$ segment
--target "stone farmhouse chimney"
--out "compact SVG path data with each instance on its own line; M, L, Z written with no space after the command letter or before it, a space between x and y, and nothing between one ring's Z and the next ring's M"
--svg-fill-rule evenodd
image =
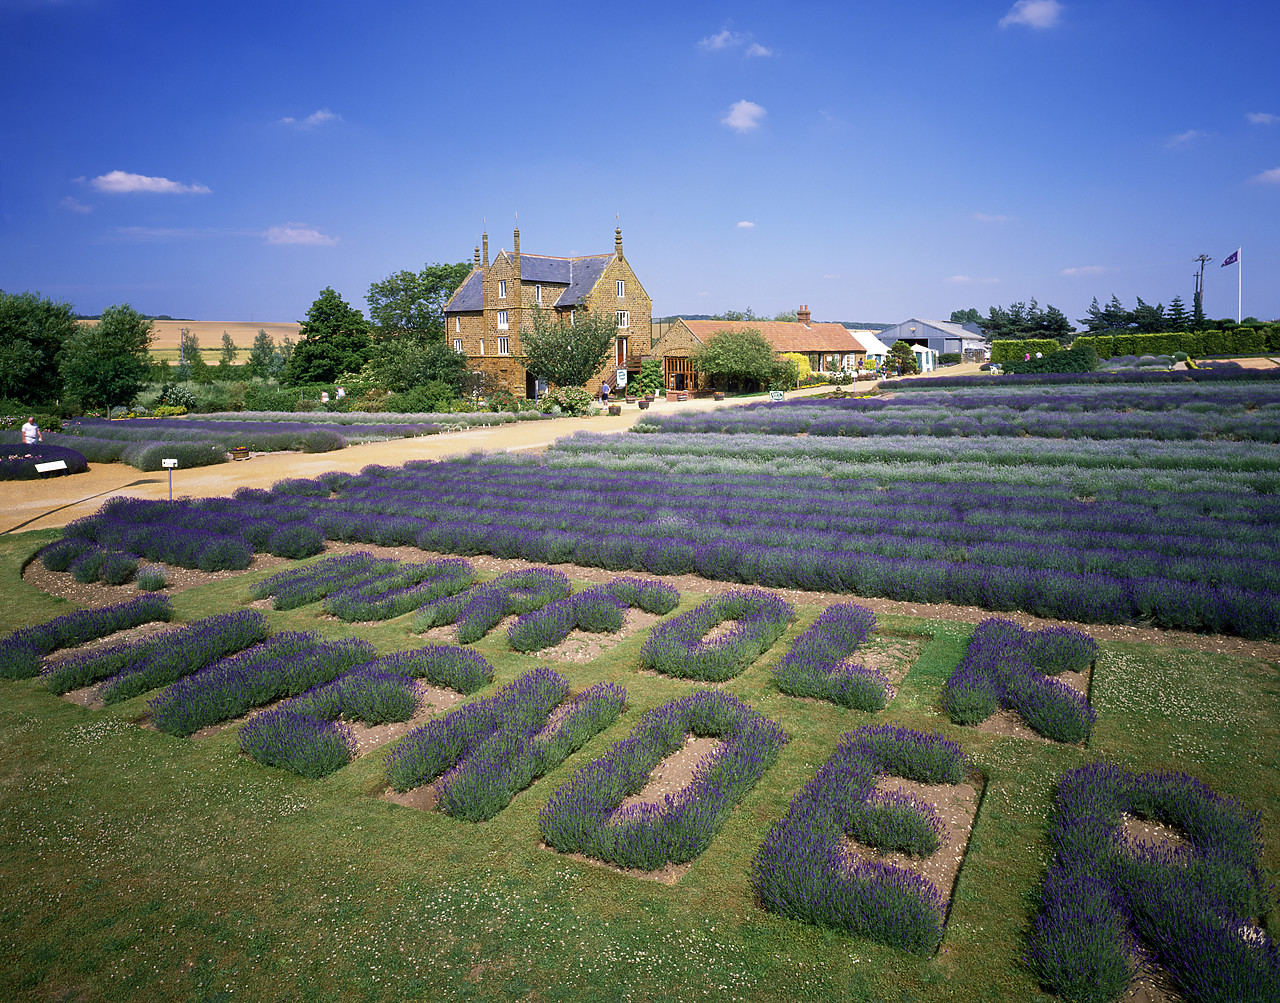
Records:
M489 266L488 242L487 232L482 233L483 257L483 266L486 270Z
M810 325L811 317L811 313L808 305L802 305L800 309L797 312L797 317L798 321L807 327Z
M514 235L513 239L514 245L513 249L514 267L515 276L520 276L521 272L520 245L520 232L518 226L514 230Z

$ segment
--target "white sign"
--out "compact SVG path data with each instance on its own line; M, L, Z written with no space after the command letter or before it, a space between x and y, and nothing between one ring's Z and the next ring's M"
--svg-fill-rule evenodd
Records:
M175 458L164 458L162 461L162 468L178 468L178 460Z
M625 387L627 384L628 371L624 368L620 368L616 370L616 385L620 388Z
M770 392L770 401L785 401L785 395L784 391L772 390Z

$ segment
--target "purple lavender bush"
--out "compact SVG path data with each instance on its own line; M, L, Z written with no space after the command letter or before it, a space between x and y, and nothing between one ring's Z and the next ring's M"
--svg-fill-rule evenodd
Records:
M762 590L735 590L708 599L697 607L654 628L642 648L641 666L662 673L696 680L721 681L737 675L771 647L796 617L795 607L770 592ZM706 633L725 621L734 621L733 627L722 636L711 641L704 640Z
M890 687L889 680L882 672L860 665L846 666L843 661L868 640L876 625L875 613L864 607L852 604L837 604L828 607L809 629L796 638L789 652L773 669L773 679L781 691L793 696L821 699L846 707L873 712L882 709L887 704Z
M173 610L166 595L146 595L94 610L78 611L61 616L40 625L18 629L0 640L0 678L29 678L39 674L41 657L61 648L74 646L122 630L150 622L171 620Z
M1038 733L1059 742L1081 742L1089 737L1097 716L1085 697L1074 689L1046 675L1046 671L1057 672L1087 668L1097 653L1097 642L1075 629L1058 627L1028 633L1011 620L996 617L979 622L966 654L942 688L942 705L954 723L968 725L980 723L1001 707L1013 709Z
M577 852L621 866L650 870L694 859L708 846L733 809L774 762L789 736L776 724L723 691L699 690L649 711L628 737L616 743L606 754L588 764L551 796L538 819L545 842L562 852ZM662 804L646 804L618 811L626 797L642 791L658 762L682 748L689 734L721 738L720 751L705 758L696 768L693 782L681 792L664 796Z
M327 596L322 604L324 610L349 622L390 619L418 609L443 597L457 594L470 586L475 578L474 568L467 561L455 558L445 558L423 563L400 563L383 575L372 580L340 588Z
M474 586L464 593L434 601L421 607L413 628L416 632L423 632L437 626L457 623L456 638L460 644L468 644L481 639L507 615L522 615L569 596L571 588L568 578L560 571L544 567L536 567L504 573L487 582Z
M679 593L674 587L661 582L652 582L632 577L619 577L604 585L595 586L575 595L555 601L540 609L525 614L509 627L507 632L508 642L514 650L529 652L542 650L560 643L574 629L597 633L614 633L623 626L626 607L634 607L660 615L670 611L679 603Z
M938 736L887 726L874 726L850 732L815 776L792 802L786 817L774 823L760 846L751 869L752 885L765 908L790 918L839 929L905 950L928 954L941 940L947 902L929 880L882 861L857 861L845 850L846 839L852 836L878 849L923 853L936 851L941 830L937 817L914 798L876 796L876 776L888 772L922 783L959 783L963 773L963 754L958 746Z
M1041 907L1032 927L1026 961L1045 986L1072 1003L1112 1003L1124 994L1135 972L1132 944L1138 940L1171 975L1181 994L1200 1003L1260 1003L1280 998L1280 950L1270 938L1250 926L1251 918L1263 911L1268 889L1261 867L1261 818L1182 773L1156 772L1138 775L1104 763L1093 763L1067 772L1060 781L1057 810L1050 834L1054 853L1041 894ZM1120 832L1122 812L1176 826L1188 844L1172 851L1143 844L1131 850Z

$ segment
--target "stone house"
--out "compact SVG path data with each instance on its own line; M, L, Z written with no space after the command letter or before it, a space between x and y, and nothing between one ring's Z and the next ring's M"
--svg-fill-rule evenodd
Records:
M676 318L655 340L651 350L653 356L662 360L665 388L696 390L702 386L691 359L712 336L723 331L741 331L751 329L759 331L778 353L796 353L807 357L812 371L824 373L855 369L867 354L865 347L842 324L831 322L813 322L808 307L804 305L797 313L797 321L789 322L756 319L748 321L695 320Z
M494 373L502 385L517 397L536 397L536 378L523 367L521 334L532 329L535 306L570 325L580 312L613 314L619 327L613 353L587 388L596 393L602 381L617 386L616 370L626 368L629 382L638 376L642 357L649 354L652 307L650 298L624 256L621 229L616 229L613 253L573 257L521 254L519 228L513 234L513 251L501 250L490 263L487 232L474 253L472 270L444 307L446 336L455 350L467 356L470 370Z

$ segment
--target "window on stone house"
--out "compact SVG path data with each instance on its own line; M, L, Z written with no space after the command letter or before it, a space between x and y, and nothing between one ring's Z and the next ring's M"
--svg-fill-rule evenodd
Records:
M453 339L453 347L455 352L461 354L463 351L463 342L461 338Z
M455 333L460 333L460 317L455 316Z
M507 294L507 285L506 280L499 280L499 298L506 298Z
M509 318L508 311L504 310L500 310L497 314L497 325L498 329L509 329Z
M628 338L624 336L617 337L616 358L616 366L621 369L627 365L628 345Z
M616 326L619 328L629 328L629 311L622 310L616 312Z
M497 340L497 351L499 355L509 355L509 337L499 337Z
M616 281L616 294L617 298L625 298L625 280L620 279Z
M542 293L542 285L535 285L535 302L541 306L543 302Z
M479 349L478 354L482 357L485 353L485 348L484 339L479 339Z

